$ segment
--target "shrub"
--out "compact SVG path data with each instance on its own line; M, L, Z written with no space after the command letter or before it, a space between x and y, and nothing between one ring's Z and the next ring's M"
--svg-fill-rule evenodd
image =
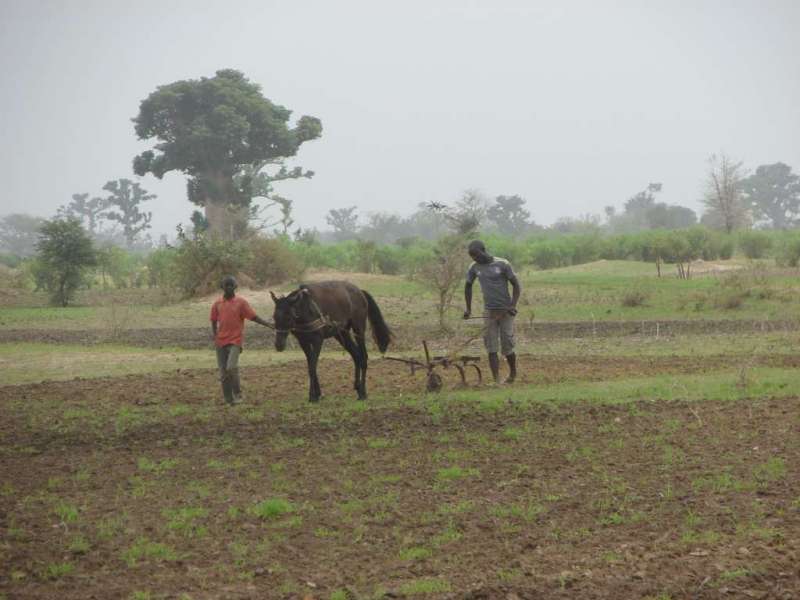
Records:
M633 290L629 290L624 293L622 297L622 305L626 307L636 307L645 305L646 301L648 300L649 296L646 292L640 289L635 289Z
M732 236L718 232L713 232L709 231L704 244L701 249L701 258L706 261L716 260L720 259L725 260L730 259L735 248L734 240Z
M565 258L557 241L540 241L534 244L530 249L530 262L539 268L543 270L566 266Z
M37 288L41 285L51 293L51 303L66 307L73 297L76 290L88 281L87 275L90 268L96 265L96 255L92 240L81 226L80 222L74 219L47 221L41 228L41 236L37 246L37 259L38 265Z
M723 260L727 260L731 259L735 250L735 245L734 241L731 236L726 236L720 241L719 248L719 258Z
M19 267L23 260L20 256L13 254L4 253L0 253L0 264L13 269Z
M201 234L191 239L181 232L179 236L180 244L176 250L169 277L170 283L188 297L204 294L217 289L222 278L226 275L239 273L250 260L249 250L246 244L240 241L227 241Z
M776 261L780 266L797 267L800 263L800 236L793 236L784 240L779 249L777 254Z
M145 262L147 277L147 283L148 287L172 287L171 275L177 254L177 249L169 246L156 249L149 254Z
M752 259L757 259L764 258L772 245L772 239L766 232L752 231L740 233L739 240L739 246L746 257Z
M288 244L277 238L269 238L257 237L248 241L246 245L248 260L242 270L253 279L258 285L277 284L286 281L300 279L304 270L304 266L300 257L294 253Z
M18 290L25 289L27 286L28 273L23 269L12 269L0 263L0 289L13 289Z
M731 291L720 294L715 300L715 304L719 307L731 310L740 308L743 304L745 299L749 294L743 291Z
M98 266L103 287L107 285L107 277L109 277L116 288L140 287L141 283L140 270L141 259L130 252L117 246L110 245L97 250Z
M356 262L355 267L358 272L367 273L373 273L377 260L377 246L374 241L366 240L357 240L356 244Z
M382 246L377 249L376 256L377 265L380 272L387 275L395 275L400 273L402 268L402 259L403 253L401 249L393 246Z

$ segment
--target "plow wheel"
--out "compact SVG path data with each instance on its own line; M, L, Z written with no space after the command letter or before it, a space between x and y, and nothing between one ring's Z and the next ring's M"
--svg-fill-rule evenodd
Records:
M438 392L442 389L443 383L442 378L438 374L431 370L428 374L426 385L426 391L434 393Z

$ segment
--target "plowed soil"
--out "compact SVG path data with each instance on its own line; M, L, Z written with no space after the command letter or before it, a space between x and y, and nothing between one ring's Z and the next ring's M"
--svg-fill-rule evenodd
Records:
M423 395L424 374L410 375L402 363L374 360L369 369L371 400L354 401L349 364L322 358L320 374L324 397L320 405L307 404L305 363L292 363L270 371L244 369L245 404L235 407L222 406L212 370L0 387L0 528L0 594L10 598L504 598L797 598L800 580L800 399L760 398L726 402L643 402L629 405L529 404L516 400L525 386L569 380L602 382L652 373L699 373L733 369L726 357L641 359L522 356L523 374L503 402L491 404ZM799 356L759 357L760 365L798 366ZM456 386L457 374L445 372L447 388Z
M516 334L523 339L595 338L600 337L697 335L708 334L740 334L796 331L800 322L793 320L716 320L698 319L694 320L672 320L600 321L596 322L578 321L524 323L519 320L515 325ZM90 344L110 342L143 347L206 348L210 346L208 327L180 327L174 328L155 327L151 328L103 329L0 329L0 343L29 342L47 343ZM450 334L432 329L430 324L412 324L392 325L395 336L393 349L418 349L422 339L433 340L447 340ZM258 328L248 335L247 346L254 348L271 348L274 344L274 332Z

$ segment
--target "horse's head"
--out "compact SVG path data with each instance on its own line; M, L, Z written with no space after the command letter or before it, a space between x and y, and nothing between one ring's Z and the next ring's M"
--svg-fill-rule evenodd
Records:
M270 293L275 306L273 317L276 332L275 343L276 350L280 352L285 350L288 334L295 329L297 324L308 321L308 304L307 300L310 292L305 288L301 288L292 292L287 296L277 297L272 291Z

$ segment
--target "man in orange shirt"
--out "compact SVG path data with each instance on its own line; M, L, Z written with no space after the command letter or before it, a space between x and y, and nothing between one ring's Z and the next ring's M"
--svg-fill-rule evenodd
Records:
M214 302L211 309L210 319L214 338L224 400L231 406L242 402L238 365L239 356L242 351L244 326L244 320L248 319L265 326L270 324L260 318L245 299L234 294L238 284L233 276L226 276L222 281L223 296Z

